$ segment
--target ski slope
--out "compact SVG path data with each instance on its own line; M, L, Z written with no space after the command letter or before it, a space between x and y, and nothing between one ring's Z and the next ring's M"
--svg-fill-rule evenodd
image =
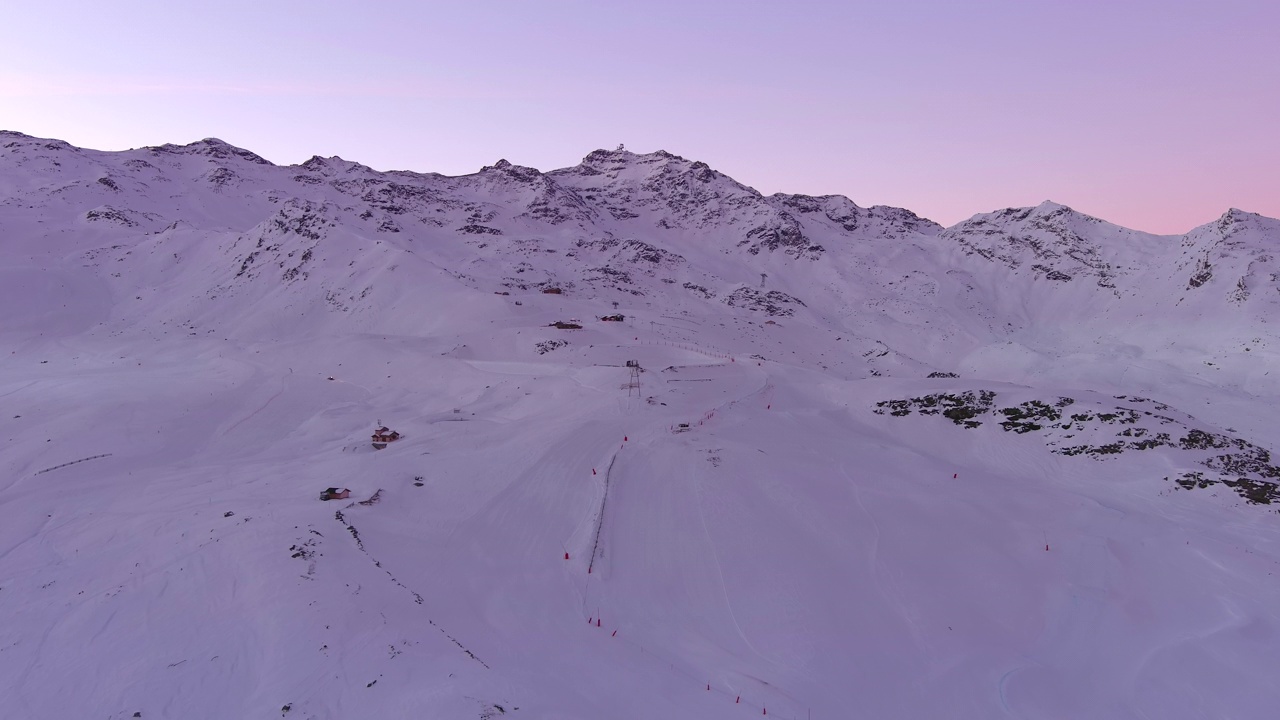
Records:
M637 294L614 294L580 280L561 295L481 281L502 275L505 259L475 260L471 250L375 237L341 219L356 212L337 208L308 268L324 293L235 273L247 248L279 242L281 260L298 259L313 239L267 221L280 205L212 194L184 200L175 179L131 211L162 216L153 228L100 231L80 213L2 207L0 364L0 682L3 718L631 718L1267 718L1280 697L1270 679L1280 667L1280 519L1223 480L1245 476L1265 485L1277 421L1269 327L1192 296L1223 338L1259 338L1247 355L1145 323L1131 323L1105 287L1098 316L1060 329L1007 329L1020 313L1061 312L1074 301L1020 276L967 265L967 280L908 269L930 253L920 236L875 274L905 278L903 293L846 300L858 313L819 299L881 291L843 283L859 263L821 267L771 251L725 258L719 248L669 245L708 278L761 273L807 303L788 316L697 299L636 269ZM11 201L43 182L32 161L3 168ZM994 398L959 421L933 411L940 396ZM383 451L368 442L379 423L404 434ZM528 274L564 272L561 262L525 260ZM667 212L677 234L707 217ZM313 173L363 174L367 169L330 162ZM642 365L640 393L627 389L629 360ZM319 501L329 486L351 488L350 500ZM181 163L174 171L193 184L203 174ZM754 199L722 192L719 208ZM1214 482L1186 489L1188 472ZM995 320L969 314L980 301ZM573 318L583 330L548 327Z

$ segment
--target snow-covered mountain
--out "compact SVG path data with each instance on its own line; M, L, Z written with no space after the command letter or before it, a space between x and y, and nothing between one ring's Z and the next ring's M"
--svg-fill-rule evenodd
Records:
M0 131L0 401L6 426L0 471L0 674L12 717L639 717L1037 717L1264 717L1280 655L1264 638L1278 628L1276 464L1280 221L1236 210L1178 237L1126 230L1055 203L983 214L946 229L903 208L861 207L843 196L763 195L703 164L664 152L592 151L577 166L545 172L500 160L466 177L379 171L333 156L284 167L215 139L111 153ZM382 423L406 436L376 453L368 435ZM352 488L352 500L317 501L329 486ZM638 389L625 365L642 366Z

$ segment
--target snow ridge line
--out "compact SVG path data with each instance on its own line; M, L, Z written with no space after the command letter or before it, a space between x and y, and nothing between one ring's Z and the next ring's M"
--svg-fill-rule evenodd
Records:
M415 604L424 605L424 600L421 594L408 587L397 578L388 570L382 567L381 563L369 553L365 547L357 529L345 517L341 509L335 512L335 519L342 523L355 539L358 549L368 557L376 567L383 570L394 584L409 592L413 596ZM487 670L493 669L454 637L437 624L432 619L428 618L428 623L435 628L470 658L482 665Z
M607 502L608 493L610 486L611 471L616 461L617 453L615 452L606 471L604 486L601 505L597 521L596 529L592 552L589 562L588 570L589 575L592 571L597 552L604 520L604 515Z
M33 476L62 468L75 464L87 461L111 456L112 452L83 458L47 468L34 473Z

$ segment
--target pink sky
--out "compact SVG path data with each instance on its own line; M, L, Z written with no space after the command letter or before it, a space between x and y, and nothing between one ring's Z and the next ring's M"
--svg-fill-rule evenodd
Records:
M216 136L283 164L332 153L379 168L464 174L501 158L544 169L573 165L590 150L624 143L636 152L663 149L704 162L764 192L843 193L860 205L900 205L948 225L980 212L1053 200L1131 228L1173 234L1212 220L1231 206L1280 218L1280 67L1280 2L1257 0L972 0L733 2L381 2L364 9L347 2L47 2L8 7L0 27L0 127L108 150Z

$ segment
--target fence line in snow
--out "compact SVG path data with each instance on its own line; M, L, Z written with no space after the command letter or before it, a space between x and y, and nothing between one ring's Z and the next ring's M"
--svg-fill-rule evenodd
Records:
M87 461L111 456L113 453L105 453L103 454L97 455L79 459L44 469L33 474L33 476L45 473L51 471L63 468L68 466Z
M606 472L604 483L604 491L602 498L591 555L589 561L587 574L591 574L597 554L599 543L604 521L605 512L610 485L611 471L616 461L617 454L615 453L611 460Z

